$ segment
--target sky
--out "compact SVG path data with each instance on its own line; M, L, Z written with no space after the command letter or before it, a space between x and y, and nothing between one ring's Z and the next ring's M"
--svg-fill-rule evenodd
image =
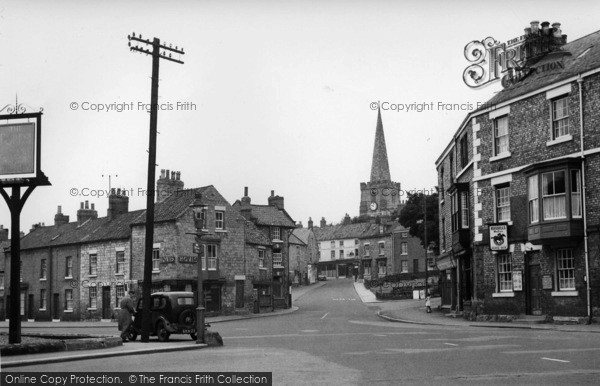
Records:
M131 192L129 210L145 209L148 155L149 115L145 107L150 101L151 56L129 52L127 36L132 33L184 48L183 65L161 59L158 121L157 178L161 169L180 171L186 188L214 185L231 204L242 197L245 185L254 204L266 204L271 190L285 199L285 208L294 220L307 224L308 218L336 223L346 215L358 216L361 182L369 181L377 114L376 106L381 105L391 176L405 191L433 188L437 182L435 163L466 115L501 89L498 82L476 90L466 86L461 75L469 64L464 56L465 44L491 36L502 43L521 35L532 20L560 22L569 42L599 29L600 1L529 1L303 1L77 1L43 2L4 0L0 6L0 110L17 99L32 113L42 108L42 169L53 185L36 188L21 213L21 229L27 233L35 222L51 225L59 204L73 222L81 201L94 202L100 217L106 216L109 174L112 186ZM6 204L0 201L0 224L10 228L10 215ZM419 113L417 104L434 106Z

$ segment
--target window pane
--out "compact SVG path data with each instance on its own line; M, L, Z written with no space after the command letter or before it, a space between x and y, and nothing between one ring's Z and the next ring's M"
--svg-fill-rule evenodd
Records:
M539 221L539 204L538 181L538 175L535 175L528 178L528 187L529 209L529 217L530 223L534 223Z
M498 268L499 284L499 288L500 292L510 292L513 290L512 283L512 273L511 254L506 254L504 255L498 255Z
M582 217L581 193L580 170L571 170L571 209L572 217Z
M575 290L574 265L574 261L571 249L558 249L557 252L558 288L560 290Z

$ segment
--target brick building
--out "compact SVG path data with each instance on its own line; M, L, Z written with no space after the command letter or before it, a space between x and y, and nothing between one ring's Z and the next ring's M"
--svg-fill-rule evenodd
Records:
M520 74L482 107L467 116L436 163L440 189L440 237L441 255L437 264L444 272L443 303L457 311L466 311L470 317L480 314L522 314L556 316L589 316L598 310L600 293L600 201L600 67L600 30L567 44L558 24L543 23L540 30L536 21L527 32L522 52L524 56Z
M244 196L233 204L233 208L237 211L265 237L272 243L272 263L269 272L273 274L263 282L263 293L269 284L274 308L287 308L291 307L290 276L294 272L290 272L289 238L291 233L296 227L295 222L285 210L284 205L284 197L276 196L273 190L268 198L268 205L251 204L247 186L244 191Z

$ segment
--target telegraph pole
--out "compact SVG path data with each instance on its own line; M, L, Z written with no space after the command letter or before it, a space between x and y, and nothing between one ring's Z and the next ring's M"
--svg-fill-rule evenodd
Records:
M424 233L425 255L425 297L429 296L428 295L428 253L427 232L427 212L426 210L427 206L426 201L427 197L424 193L423 195L423 199L424 217Z
M152 272L153 238L154 222L154 187L156 160L157 113L158 109L159 65L161 58L181 64L184 62L171 57L172 53L183 55L184 53L183 48L179 49L178 47L172 48L172 45L167 46L160 43L160 39L154 38L151 43L149 39L143 40L141 33L138 38L134 33L128 36L130 51L136 51L148 55L152 55L151 107L150 112L150 122L147 191L146 227L145 242L145 252L142 294L143 301L141 342L149 342L149 334L152 329L151 320L150 303ZM152 52L147 48L140 47L138 43L145 45L152 46ZM131 46L131 41L134 41L135 46Z

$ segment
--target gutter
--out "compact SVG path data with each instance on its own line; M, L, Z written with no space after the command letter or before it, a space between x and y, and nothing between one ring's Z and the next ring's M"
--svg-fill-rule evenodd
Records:
M590 281L589 258L588 235L587 224L586 201L586 189L585 166L584 135L583 108L583 93L582 89L583 85L583 79L580 73L577 79L579 94L579 98L580 106L579 110L580 116L580 137L581 159L581 182L583 229L584 235L584 253L586 277L586 292L588 324L591 324L592 320L592 313L591 294Z

